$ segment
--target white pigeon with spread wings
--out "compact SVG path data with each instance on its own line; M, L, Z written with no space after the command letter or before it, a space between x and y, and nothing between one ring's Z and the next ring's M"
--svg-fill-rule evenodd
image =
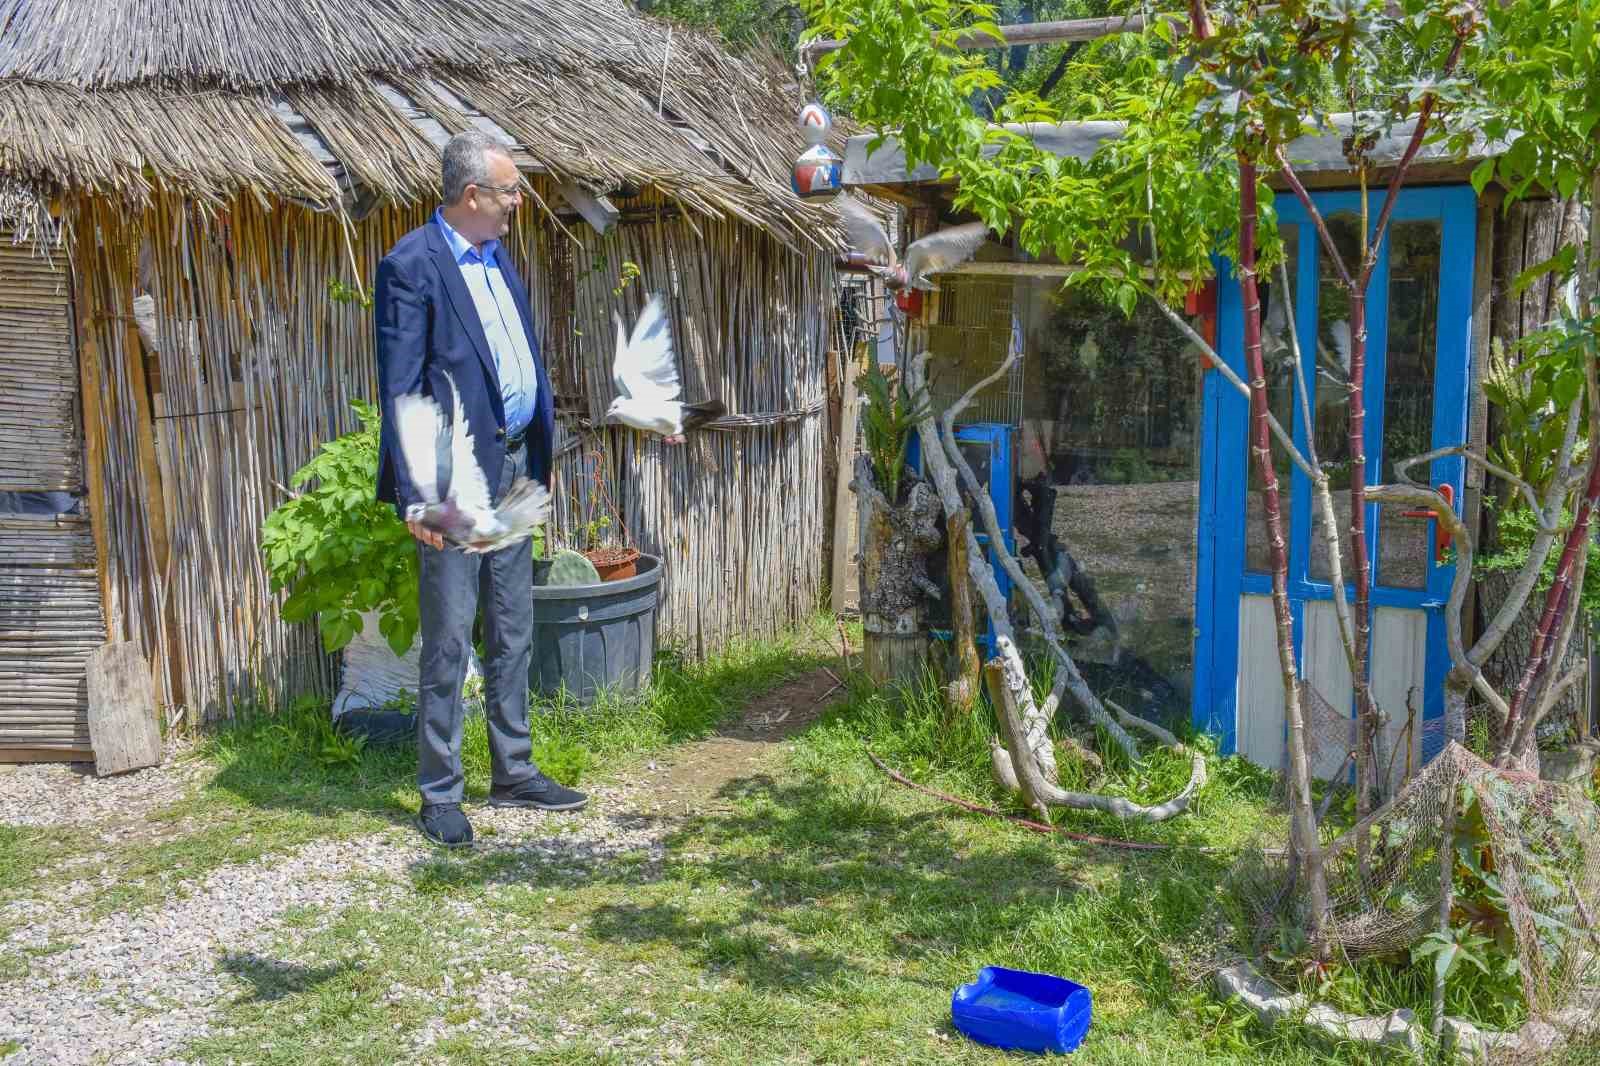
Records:
M662 436L669 443L682 443L685 433L725 413L725 406L717 399L685 404L679 398L681 389L671 337L670 324L662 298L657 294L648 301L629 336L619 315L613 315L617 342L613 366L613 381L618 394L607 410L606 420Z
M949 270L973 257L988 237L988 226L981 222L967 223L939 230L910 244L902 261L897 257L886 231L866 207L852 197L842 196L837 205L854 249L866 259L869 269L882 278L891 289L914 288L936 292L937 286L930 280L931 275Z
M549 492L539 483L519 475L497 508L493 503L488 481L476 460L465 414L453 379L446 373L453 404L452 417L448 419L434 399L417 393L398 397L394 403L395 432L413 485L424 502L410 505L406 517L443 536L447 542L471 554L493 551L524 539L546 520L550 506ZM440 470L448 476L448 495L440 496Z

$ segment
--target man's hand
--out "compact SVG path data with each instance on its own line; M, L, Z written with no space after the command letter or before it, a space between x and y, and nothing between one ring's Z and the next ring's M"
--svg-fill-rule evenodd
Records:
M422 525L420 521L413 519L407 521L408 528L415 539L437 550L443 550L445 546L444 538L439 532L429 529Z

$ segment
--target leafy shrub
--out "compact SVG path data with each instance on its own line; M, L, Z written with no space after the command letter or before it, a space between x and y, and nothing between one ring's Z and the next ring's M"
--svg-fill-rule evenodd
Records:
M375 500L380 416L376 407L360 402L352 404L363 426L324 445L316 456L292 475L291 486L297 494L272 512L262 526L262 548L273 591L288 590L280 612L286 622L301 622L317 616L325 650L331 652L346 646L361 629L361 612L379 611L380 632L397 656L409 650L418 628L417 554L411 534L390 505Z

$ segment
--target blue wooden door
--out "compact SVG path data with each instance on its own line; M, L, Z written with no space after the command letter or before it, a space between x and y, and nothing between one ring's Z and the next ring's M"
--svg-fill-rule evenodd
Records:
M1476 199L1468 186L1403 191L1369 287L1365 444L1367 484L1391 481L1394 461L1465 441L1467 431ZM1259 480L1247 448L1248 402L1213 371L1205 380L1194 715L1196 725L1220 736L1224 753L1239 752L1270 768L1282 765L1284 724ZM1277 198L1290 272L1293 324L1275 272L1263 294L1269 401L1304 453L1310 443L1331 479L1345 557L1343 572L1353 604L1353 568L1348 555L1348 486L1353 475L1348 444L1348 306L1311 221L1297 200ZM1454 572L1435 543L1435 522L1425 513L1368 503L1366 518L1372 579L1373 696L1391 718L1382 752L1396 775L1434 753L1436 731L1425 725L1442 714L1442 684L1448 665L1441 614ZM1352 686L1338 636L1328 555L1308 478L1283 456L1276 457L1288 522L1289 588L1301 674L1312 690L1323 742L1317 768L1326 775L1337 772L1349 744L1339 730L1352 711ZM1218 350L1244 378L1240 288L1226 263L1219 274ZM1361 227L1359 193L1329 192L1314 195L1348 264L1358 261ZM1305 360L1312 428L1309 436L1294 383L1287 333L1292 324ZM1464 462L1453 456L1431 463L1430 483L1448 486L1459 510ZM1380 191L1371 197L1372 222L1381 204Z

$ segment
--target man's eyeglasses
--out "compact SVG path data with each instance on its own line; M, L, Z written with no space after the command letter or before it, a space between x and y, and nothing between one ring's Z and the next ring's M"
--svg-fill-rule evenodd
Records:
M476 188L491 190L506 195L512 195L520 193L520 185L513 185L504 187L485 183L472 183Z

